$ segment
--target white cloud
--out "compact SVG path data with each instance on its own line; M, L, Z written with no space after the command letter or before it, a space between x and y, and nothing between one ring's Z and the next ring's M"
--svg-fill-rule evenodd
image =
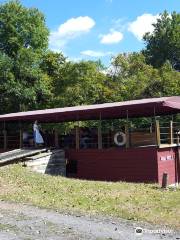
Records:
M50 34L50 40L49 38L50 47L56 49L58 49L62 47L71 39L73 39L85 33L87 33L94 27L95 23L95 21L91 18L87 16L79 16L81 17L73 18L72 18L68 20L64 23L60 25L56 31L52 31Z
M83 60L82 57L68 57L68 60L75 62L77 62L77 63Z
M86 51L82 51L81 54L82 55L88 56L91 57L102 57L107 56L112 54L112 52L104 52L98 51L88 50L84 50Z
M123 34L121 32L113 30L112 28L110 31L111 32L105 35L100 35L101 41L100 39L100 43L105 44L115 44L120 42L123 38Z
M128 31L132 32L138 40L142 40L143 37L146 32L148 32L152 33L154 28L152 24L155 23L156 23L157 19L159 16L160 15L154 15L145 13L144 15L138 16L136 20L130 23L129 24Z

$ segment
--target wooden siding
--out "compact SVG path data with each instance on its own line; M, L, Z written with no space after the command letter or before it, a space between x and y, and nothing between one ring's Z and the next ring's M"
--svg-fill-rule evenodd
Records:
M141 146L154 145L156 144L155 133L153 132L154 133L144 132L133 132L130 134L130 138L131 146Z
M168 185L173 184L177 182L178 182L178 176L180 173L180 172L178 173L179 170L176 169L177 153L177 148L173 148L169 147L170 148L164 148L158 149L157 153L158 161L158 181L161 185L163 173L166 172L168 175Z
M76 178L95 180L118 181L143 182L158 182L157 159L157 151L155 147L145 147L143 148L117 149L104 149L100 150L96 149L91 149L77 150L66 150L66 156L69 161L77 161L77 171Z

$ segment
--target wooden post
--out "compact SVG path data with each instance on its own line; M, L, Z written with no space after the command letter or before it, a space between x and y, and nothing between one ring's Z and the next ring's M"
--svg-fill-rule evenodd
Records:
M54 131L54 138L55 148L59 148L59 145L58 132L56 128Z
M21 121L19 124L20 129L19 134L19 148L21 149L23 146L23 131Z
M173 121L170 121L170 144L172 145L174 143L173 132Z
M129 148L130 146L130 140L129 127L127 123L125 126L126 143L126 148Z
M4 140L4 151L8 150L7 149L7 131L5 130L3 130Z
M102 132L101 119L101 112L100 115L98 127L98 149L102 149Z
M79 123L78 121L78 126L76 126L76 137L75 135L76 139L75 138L76 141L76 150L79 150L80 146L80 134L79 127Z
M178 133L177 135L177 143L178 147L180 144L180 138Z
M162 188L167 188L168 184L168 175L165 171L163 174L162 181Z
M21 129L20 128L19 139L20 137L19 142L19 147L22 148L23 146L23 130Z
M126 142L126 148L129 148L130 144L130 140L129 129L129 117L128 110L126 110L126 123L125 128Z
M7 149L7 134L6 127L6 123L4 120L4 127L3 131L4 141L4 151L8 150Z
M159 120L157 120L155 121L156 125L156 143L159 147L161 143L160 136L160 129Z

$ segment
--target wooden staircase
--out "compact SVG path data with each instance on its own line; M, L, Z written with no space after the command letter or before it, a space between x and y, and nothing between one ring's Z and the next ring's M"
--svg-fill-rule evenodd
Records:
M53 175L57 175L66 176L66 163L65 154L64 150L58 149L54 149L56 150L51 150L45 153L43 153L33 156L25 158L24 166L26 166L30 168L32 170L41 173Z

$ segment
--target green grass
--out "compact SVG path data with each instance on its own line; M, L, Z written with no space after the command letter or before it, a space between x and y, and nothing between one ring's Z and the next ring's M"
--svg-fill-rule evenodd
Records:
M13 165L0 168L0 199L11 201L26 203L41 207L56 209L62 212L66 212L76 214L99 214L141 221L144 221L155 224L166 225L176 228L180 228L180 223L179 219L180 213L180 189L173 189L163 190L156 185L148 184L140 184L120 182L115 183L109 182L87 181L57 177L35 173L19 165Z

